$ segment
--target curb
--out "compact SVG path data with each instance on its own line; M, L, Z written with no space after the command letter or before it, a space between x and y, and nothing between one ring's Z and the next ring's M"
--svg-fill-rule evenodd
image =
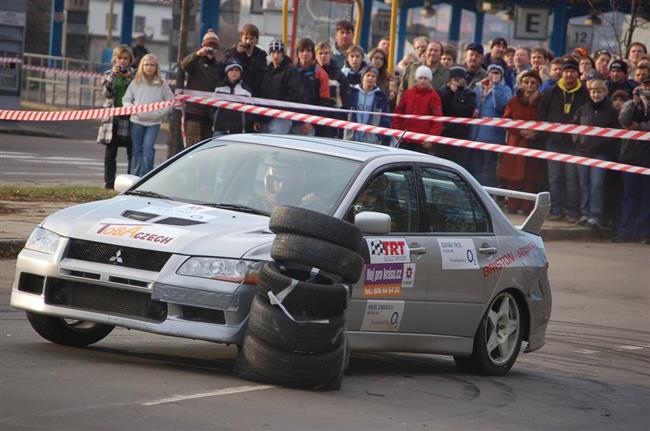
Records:
M1 134L11 135L30 136L49 138L63 139L67 137L62 134L54 132L48 132L40 130L35 129L21 128L11 128L3 127L0 131Z

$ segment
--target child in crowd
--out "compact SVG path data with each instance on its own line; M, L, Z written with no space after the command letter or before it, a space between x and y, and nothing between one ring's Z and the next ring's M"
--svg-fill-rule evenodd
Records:
M600 228L603 223L604 201L604 182L606 173L605 169L580 165L578 165L578 175L580 191L580 209L581 217L578 224L587 225L595 229ZM590 100L578 109L572 121L576 124L612 128L620 128L618 117L618 112L611 104L607 96L607 86L603 80L592 80L589 89ZM616 145L615 139L583 135L574 135L574 140L577 145L577 155L602 160L610 160L612 152L611 146Z
M213 125L212 130L215 137L233 133L243 133L252 129L252 119L250 115L240 111L223 109L217 108L213 115ZM235 57L232 57L226 61L224 72L226 76L222 82L214 89L215 93L222 94L227 94L248 97L252 94L250 90L242 81L243 67L239 60ZM261 127L257 126L259 132Z
M361 85L356 85L351 88L348 94L349 99L345 105L350 109L363 112L349 114L349 121L361 123L375 126L388 127L392 125L388 116L370 114L369 112L380 112L384 113L388 112L388 104L387 97L381 90L377 84L379 73L377 69L373 67L366 67L362 72L362 81ZM381 135L346 129L344 133L344 138L359 141L376 144L387 144L387 137Z
M153 111L134 114L130 117L133 148L131 175L143 176L153 169L155 153L154 146L163 118L173 108L170 107ZM129 85L123 98L123 106L132 106L172 100L174 96L168 85L161 77L159 63L156 57L151 54L146 54L140 61L135 78Z
M615 109L620 112L625 102L629 99L627 94L628 93L623 90L616 90L611 96L612 104Z
M351 87L361 83L361 70L367 66L364 60L364 50L360 47L356 45L351 45L346 52L346 64L341 70L343 74L347 77L348 85Z

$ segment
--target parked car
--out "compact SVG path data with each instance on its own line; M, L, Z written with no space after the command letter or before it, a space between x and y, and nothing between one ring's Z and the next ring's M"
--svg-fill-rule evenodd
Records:
M547 272L548 262L539 232L551 201L547 192L534 195L490 189L491 193L536 199L536 207L522 226L513 227L486 189L459 166L447 160L395 148L323 138L245 134L218 138L187 149L142 178L122 174L116 181L117 197L69 207L47 217L32 233L18 258L10 305L26 311L30 323L41 336L55 343L80 346L98 342L116 326L156 333L240 345L262 264L269 261L274 234L268 229L270 211L277 205L299 206L354 223L364 234L365 263L360 281L352 285L347 321L348 338L353 351L414 352L453 355L460 369L495 375L505 374L517 358L523 340L526 352L542 348L551 310L551 295ZM324 256L323 266L336 265L337 256Z

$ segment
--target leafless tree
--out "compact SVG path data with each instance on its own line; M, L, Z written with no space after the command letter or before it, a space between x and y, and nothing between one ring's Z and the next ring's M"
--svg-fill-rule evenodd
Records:
M604 24L608 25L611 29L614 40L610 42L610 48L626 59L630 46L634 41L634 35L637 30L642 29L650 28L650 22L645 17L650 16L650 3L646 0L609 0L605 2L593 0L588 0L593 15L604 17L604 12L612 12L609 18L602 18Z

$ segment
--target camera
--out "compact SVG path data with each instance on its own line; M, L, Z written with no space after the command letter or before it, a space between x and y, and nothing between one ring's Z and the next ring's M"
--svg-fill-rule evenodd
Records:
M129 68L125 66L121 66L120 69L120 73L124 74L128 73L129 69Z

